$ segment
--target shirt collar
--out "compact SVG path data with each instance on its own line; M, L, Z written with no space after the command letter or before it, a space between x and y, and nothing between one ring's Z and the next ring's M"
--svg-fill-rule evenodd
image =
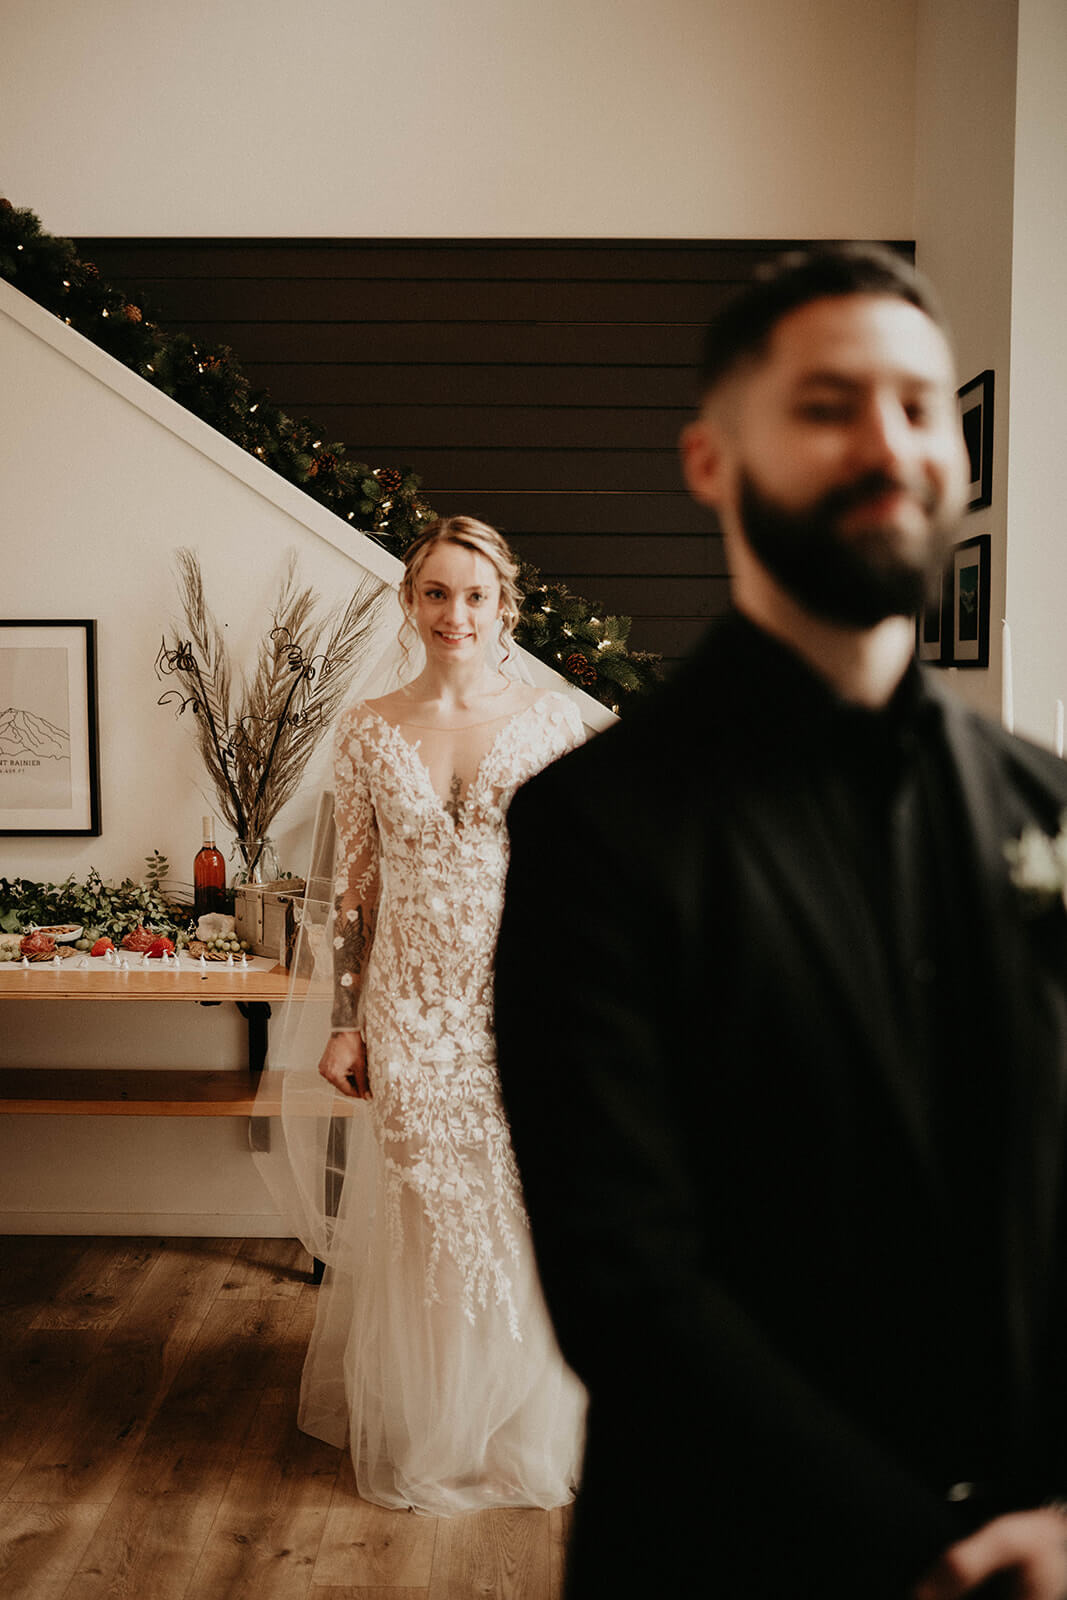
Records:
M907 751L939 718L941 709L914 657L888 703L879 709L858 705L841 697L829 682L790 647L735 609L725 625L733 632L747 682L745 698L750 712L755 704L759 715L767 718L765 733L787 739L792 729L803 743L821 743L823 738L845 747Z

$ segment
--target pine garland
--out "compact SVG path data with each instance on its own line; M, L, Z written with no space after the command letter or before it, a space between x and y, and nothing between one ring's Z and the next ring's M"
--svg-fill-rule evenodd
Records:
M420 495L421 478L410 468L376 468L350 458L343 442L327 441L312 421L287 417L264 390L254 390L230 348L205 345L184 333L166 333L121 291L105 283L94 264L80 259L71 241L46 234L35 214L0 197L0 276L323 505L399 556L437 514ZM659 656L627 649L630 618L601 616L602 608L571 593L564 584L544 581L536 568L523 563L521 582L525 595L515 641L616 712L631 699L647 692L658 679Z
M659 656L627 649L630 618L601 614L604 609L571 592L565 584L544 582L536 568L524 563L520 568L519 585L524 597L515 638L525 647L617 713L629 698L643 694L658 680Z

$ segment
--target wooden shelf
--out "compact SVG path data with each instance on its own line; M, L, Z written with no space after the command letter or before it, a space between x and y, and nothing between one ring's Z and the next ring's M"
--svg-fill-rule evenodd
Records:
M0 1114L26 1113L39 1114L152 1116L250 1116L255 1100L255 1089L246 1071L100 1069L0 1068ZM276 1109L270 1113L261 1107L260 1114L278 1114Z
M277 1096L257 1098L256 1087L245 1070L145 1069L107 1069L1 1068L0 1073L0 1114L163 1116L207 1117L238 1116L277 1117L281 1108ZM357 1101L337 1096L333 1114L350 1115Z
M265 1059L270 1005L286 1000L291 980L284 967L262 964L239 969L215 964L202 969L192 964L99 970L65 964L57 969L50 964L0 967L0 1001L10 999L60 1001L238 1003L249 1024L249 1070L0 1067L0 1114L100 1116L277 1117L281 1104L257 1099L258 1071ZM350 1114L354 1102L338 1096L337 1114Z
M217 963L202 970L193 964L134 966L127 970L88 970L67 962L57 968L46 962L24 968L14 963L0 966L0 999L112 1001L218 1001L281 1002L287 997L290 979L284 967L229 968Z

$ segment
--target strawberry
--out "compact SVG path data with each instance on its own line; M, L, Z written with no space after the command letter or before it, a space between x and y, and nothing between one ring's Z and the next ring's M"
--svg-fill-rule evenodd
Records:
M102 937L96 940L89 952L90 956L99 957L104 955L109 951L114 951L114 945L110 938Z
M159 959L165 954L170 955L174 954L174 943L164 935L154 939L147 948L146 953L148 959Z

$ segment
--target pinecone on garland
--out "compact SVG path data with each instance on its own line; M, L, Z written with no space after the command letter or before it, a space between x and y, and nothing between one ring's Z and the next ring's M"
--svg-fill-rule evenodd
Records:
M585 686L590 687L596 683L598 674L592 663L580 652L574 652L564 661L564 669L568 675Z
M329 450L322 452L313 459L308 470L308 477L313 478L321 474L326 475L336 472L340 464L338 456Z
M139 306L128 304L123 307L123 314L126 319L133 323L139 323L143 321L143 314Z
M397 493L402 487L403 481L401 469L385 467L374 470L373 475L379 483L384 493L388 495Z
M5 197L0 197L0 211L7 212L14 212L14 205Z

